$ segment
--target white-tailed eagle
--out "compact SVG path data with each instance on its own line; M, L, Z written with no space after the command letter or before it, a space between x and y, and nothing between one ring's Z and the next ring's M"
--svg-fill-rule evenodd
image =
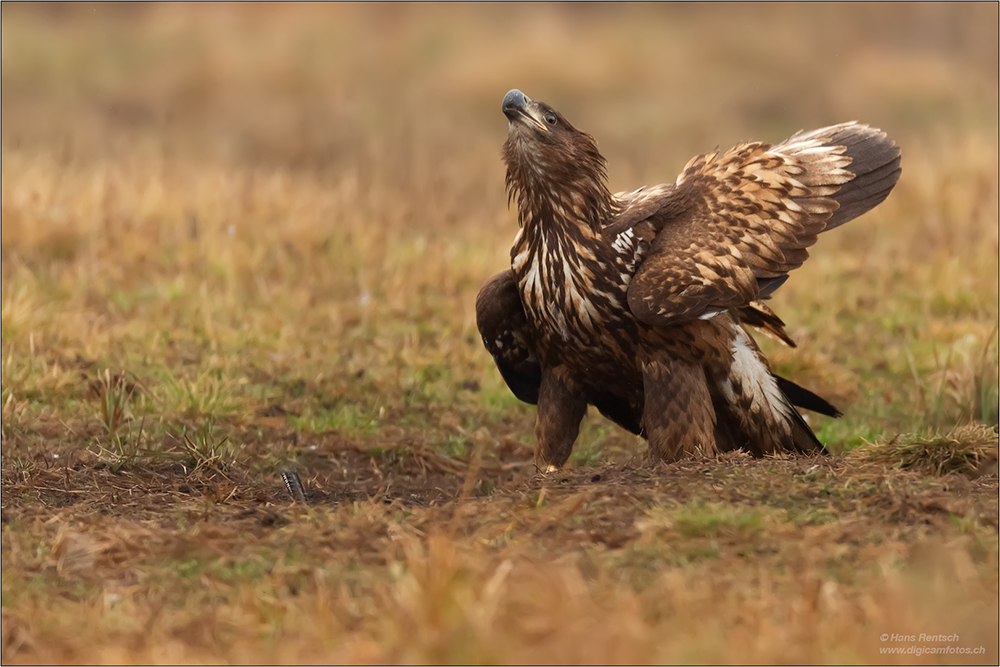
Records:
M785 450L815 453L823 448L794 406L838 416L839 412L822 398L776 375L743 325L754 326L792 345L780 319L763 303L806 258L818 235L865 213L886 198L900 177L900 151L883 131L852 122L797 134L779 144L747 143L691 159L674 182L612 195L606 185L605 161L591 136L577 129L552 108L513 89L504 97L502 109L510 124L503 150L508 195L517 204L520 228L511 250L512 268L493 277L481 290L476 303L478 328L505 381L519 399L537 405L536 459L543 468L560 468L568 459L588 404L623 427L648 439L653 457L670 461L686 455L743 449L757 456Z

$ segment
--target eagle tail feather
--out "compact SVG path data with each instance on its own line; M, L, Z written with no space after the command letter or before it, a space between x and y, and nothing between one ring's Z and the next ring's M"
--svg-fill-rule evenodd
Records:
M773 374L780 390L789 400L795 406L827 416L837 418L842 416L840 410L818 395L783 377Z
M824 445L819 440L797 409L793 407L786 413L790 415L792 423L792 441L795 449L801 453L826 453L827 451Z

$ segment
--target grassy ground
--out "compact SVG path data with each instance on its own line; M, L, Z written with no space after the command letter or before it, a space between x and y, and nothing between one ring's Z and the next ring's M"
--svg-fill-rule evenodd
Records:
M997 662L998 73L997 5L699 6L5 6L2 15L2 657L4 662ZM568 471L541 477L531 467L533 413L506 390L474 328L473 302L480 284L507 264L516 222L506 205L499 149L507 130L498 102L511 86L551 103L600 140L616 190L670 180L693 154L749 138L777 141L797 130L856 118L887 130L903 148L903 176L893 195L872 213L824 238L772 302L801 346L792 351L763 340L777 370L834 401L846 417L811 421L834 456L759 460L733 456L648 469L638 465L644 444L594 414L588 416ZM882 648L983 647L975 654L886 655ZM292 502L279 473L292 466L301 473L308 502ZM959 635L944 642L898 637L923 634Z

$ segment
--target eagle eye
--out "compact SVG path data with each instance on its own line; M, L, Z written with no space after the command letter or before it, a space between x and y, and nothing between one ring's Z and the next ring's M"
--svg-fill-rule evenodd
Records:
M553 112L549 112L544 115L544 120L550 125L554 126L557 122L557 117Z

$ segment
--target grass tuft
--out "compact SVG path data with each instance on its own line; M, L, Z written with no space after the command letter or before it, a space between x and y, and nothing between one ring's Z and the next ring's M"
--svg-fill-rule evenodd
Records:
M190 465L193 473L203 469L217 467L227 468L232 465L234 452L228 436L220 436L211 423L205 423L194 429L182 428L179 434Z
M968 425L951 430L944 434L902 434L890 439L857 448L850 455L867 462L917 470L928 474L941 475L955 472L973 475L992 463L994 470L997 461L998 435L996 428L982 425Z
M97 439L99 454L115 471L134 464L144 452L145 416L140 422L136 431L132 405L134 396L137 390L137 386L127 379L125 370L113 376L107 367L90 386L98 395L98 420L103 430L103 435Z
M98 385L99 399L99 420L109 438L115 439L122 424L129 415L130 405L135 386L126 380L126 373L122 371L112 377L109 369L105 369L104 373L99 375Z

